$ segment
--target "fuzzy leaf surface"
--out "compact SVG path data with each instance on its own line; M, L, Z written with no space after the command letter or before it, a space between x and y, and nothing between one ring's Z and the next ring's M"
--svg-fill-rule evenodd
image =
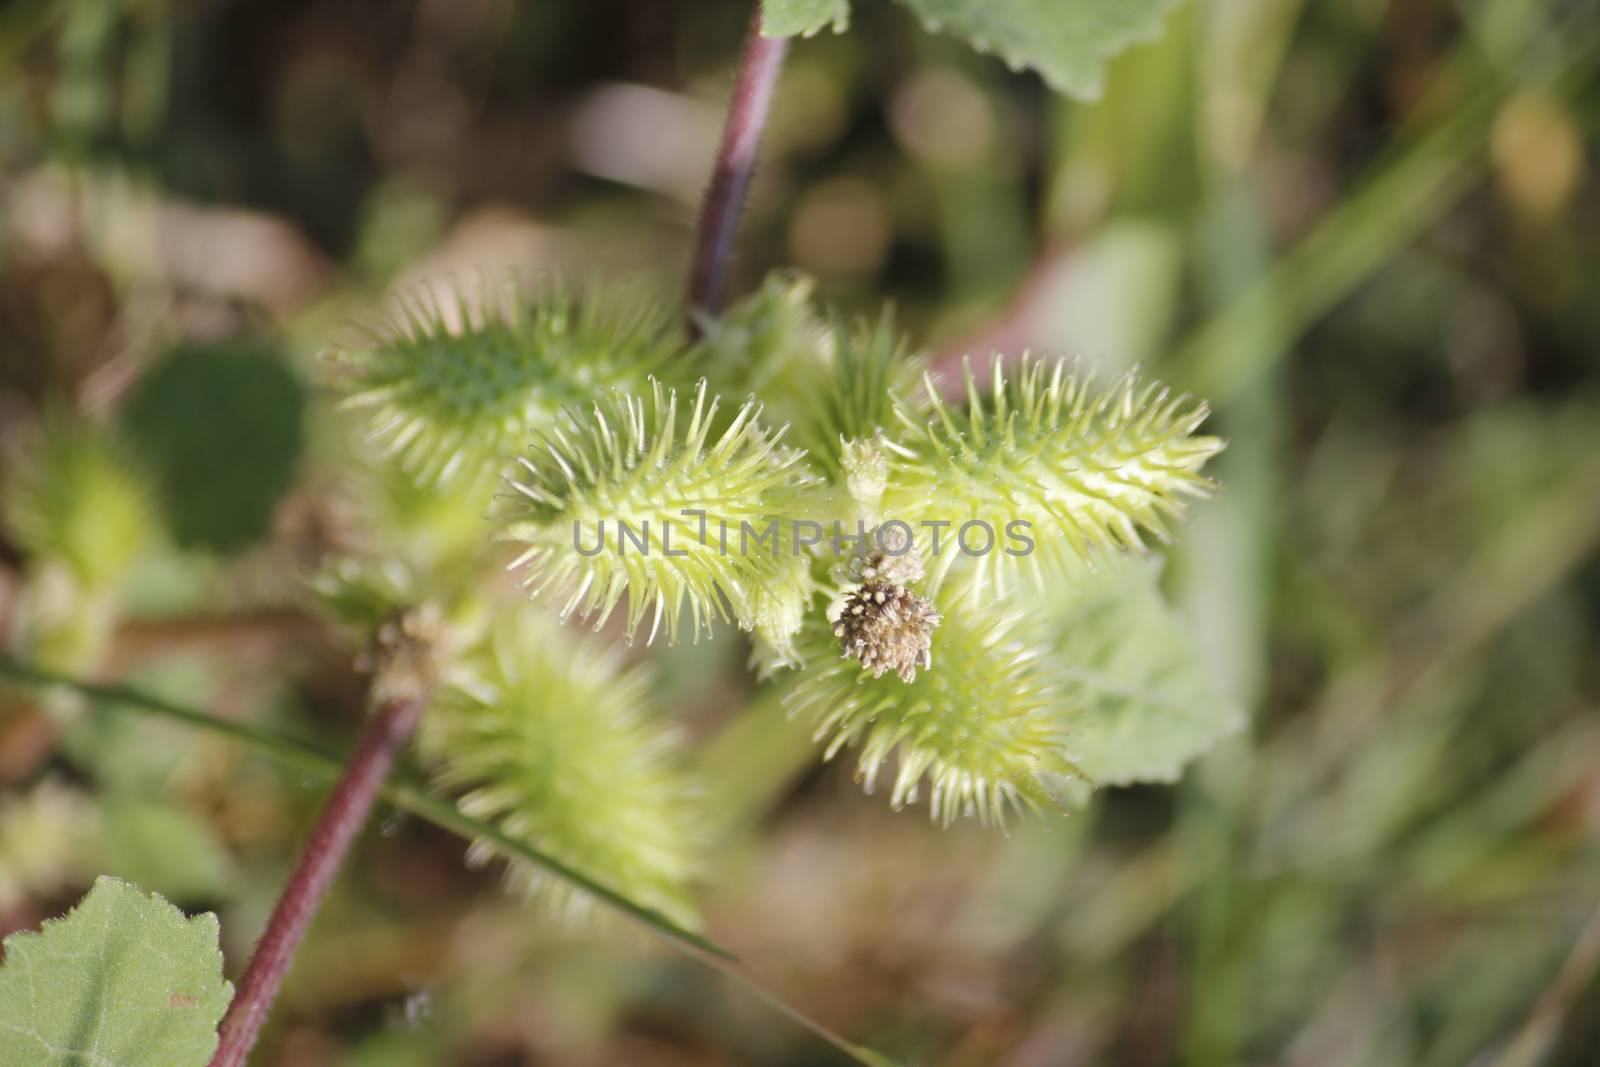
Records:
M762 35L774 38L811 35L830 26L837 31L843 31L848 27L850 12L849 0L764 0L762 7Z
M217 920L211 913L189 918L168 902L117 879L103 877L65 918L45 923L42 931L17 933L5 940L5 959L0 972L0 1067L204 1067L217 1046L217 1023L232 996L232 986L223 979Z
M930 29L960 35L982 51L994 53L1014 68L1027 67L1037 71L1053 89L1084 99L1097 98L1103 87L1105 62L1135 42L1154 37L1172 0L902 0Z
M1175 0L901 0L931 31L948 33L964 38L977 49L997 55L1015 69L1032 68L1054 89L1082 99L1097 99L1103 87L1105 63L1132 44L1152 38L1159 32L1162 18ZM847 0L765 0L761 32L770 37L812 34L830 25L838 31L847 28L850 13Z

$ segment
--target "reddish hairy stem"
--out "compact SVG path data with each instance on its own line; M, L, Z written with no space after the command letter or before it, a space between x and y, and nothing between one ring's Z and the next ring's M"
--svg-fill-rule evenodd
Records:
M242 1067L254 1046L294 954L357 833L361 830L398 754L413 733L428 700L419 696L389 701L377 711L343 773L284 890L222 1022L220 1043L209 1067ZM747 34L723 136L697 226L689 287L690 330L697 333L694 313L719 313L725 300L734 236L754 169L775 86L787 49L787 40L762 37L758 9Z
M412 735L428 702L425 695L416 694L389 700L372 715L286 885L221 1024L219 1045L209 1067L242 1067L254 1045L296 950L354 839L364 825L397 756Z
M753 173L774 90L788 46L788 39L763 37L760 31L761 16L758 8L747 33L721 143L697 224L688 298L691 332L698 332L694 313L717 314L722 308L726 294L735 231Z

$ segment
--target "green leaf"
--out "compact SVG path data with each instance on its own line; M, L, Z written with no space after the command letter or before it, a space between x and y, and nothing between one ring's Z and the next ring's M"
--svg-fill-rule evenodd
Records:
M1037 70L1054 89L1085 99L1097 98L1103 86L1105 61L1135 42L1152 38L1159 32L1161 18L1174 0L902 0L932 30L963 36L979 50L996 54L1014 68L1028 67Z
M232 985L223 979L217 919L209 913L190 919L157 895L147 895L131 884L104 876L65 918L45 923L41 932L23 932L6 939L0 982L0 1067L204 1067L217 1046L217 1025L232 996Z
M303 447L305 390L283 359L254 343L243 341L181 347L144 375L122 416L127 433L157 476L162 503L174 537L181 546L236 553L266 534L276 504L292 484Z
M831 24L833 29L841 32L848 27L850 11L849 0L763 0L761 34L771 38L812 35Z
M1158 585L1160 566L1156 561L1136 560L1108 566L1070 586L1050 621L1049 667L1057 684L1061 706L1071 709L1065 745L1084 774L1100 786L1149 781L1175 782L1186 763L1243 725L1242 711L1220 699L1209 678L1192 629L1165 601Z
M1084 99L1097 99L1103 88L1105 62L1134 43L1157 36L1163 16L1176 0L902 0L932 32L946 32L967 39L976 49L998 55L1015 69L1030 68L1038 71L1053 89ZM774 38L813 34L831 25L838 32L847 28L850 14L849 0L763 0L762 34Z

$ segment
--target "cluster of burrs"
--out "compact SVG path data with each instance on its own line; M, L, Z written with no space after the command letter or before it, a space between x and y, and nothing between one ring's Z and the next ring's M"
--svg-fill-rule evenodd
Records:
M833 629L846 657L856 659L876 678L893 669L906 683L914 681L918 669L931 667L932 632L942 621L930 600L908 590L905 584L922 578L922 561L909 544L899 543L891 542L851 562L851 576L859 583L842 597Z

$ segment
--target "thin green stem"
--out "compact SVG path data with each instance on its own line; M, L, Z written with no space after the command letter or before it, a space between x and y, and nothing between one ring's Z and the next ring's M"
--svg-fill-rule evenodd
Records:
M730 950L677 924L521 840L510 837L491 824L463 814L454 804L436 797L403 776L385 784L377 793L385 802L468 840L484 840L505 854L531 862L586 893L688 957L710 967L853 1060L869 1067L896 1067L895 1061L846 1039L792 1005L765 986ZM232 721L123 685L92 683L0 656L0 678L75 692L109 707L135 710L226 737L301 773L332 780L342 772L343 762L316 745L244 723Z

